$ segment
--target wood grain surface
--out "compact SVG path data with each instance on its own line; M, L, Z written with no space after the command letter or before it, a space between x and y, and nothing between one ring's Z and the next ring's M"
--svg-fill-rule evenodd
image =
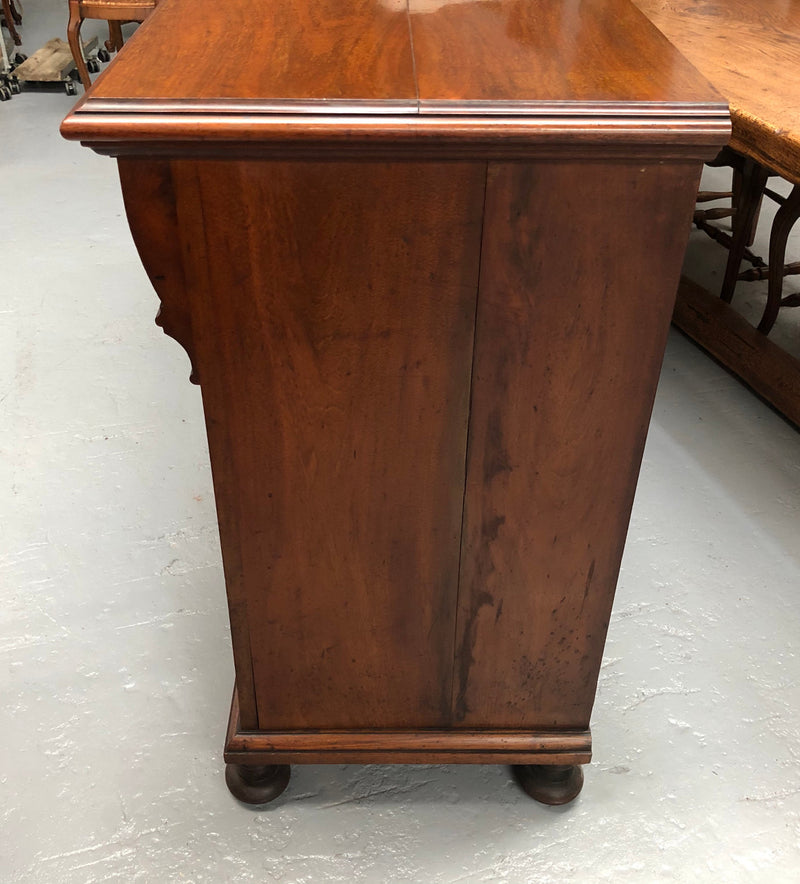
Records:
M138 99L273 99L335 102L339 101L390 102L416 107L416 92L406 12L375 0L316 0L312 3L272 0L254 5L252 0L227 0L223 6L213 0L162 0L156 11L124 47L117 61L99 78L92 91L92 97Z
M457 635L457 664L453 692L455 719L466 727L588 727L630 511L694 202L699 169L665 165L619 164L582 165L580 179L571 163L532 166L492 164L489 176L476 334Z
M63 135L89 143L100 152L223 156L232 149L288 158L301 149L319 155L384 153L449 158L500 156L523 156L546 144L646 144L705 158L728 138L727 108L721 98L628 0L573 0L440 2L436 0L272 0L253 17L250 0L234 0L221 6L212 0L164 0L62 124ZM248 28L230 27L230 21L247 21Z
M193 301L193 332L202 385L229 598L238 623L246 614L260 728L445 726L449 716L469 389L486 164L438 165L175 163L175 181L188 287Z
M471 101L707 101L716 97L712 88L628 0L555 0L533 3L523 0L455 2L440 0L279 0L260 4L255 18L250 0L230 0L222 7L212 0L193 0L189 22L185 0L163 0L157 12L124 49L119 62L108 69L92 91L93 98L228 100L289 99L295 101L404 101L424 104L438 100ZM248 27L231 27L232 21L248 21ZM162 59L158 66L146 65L152 56Z
M468 113L470 103L491 103L495 114L505 101L517 104L552 102L708 102L716 97L712 88L628 0L589 0L585 2L530 2L526 0L499 0L495 2L447 2L443 0L408 0L421 110L438 111L450 103L465 105L457 110Z
M714 85L730 104L733 127L731 147L769 167L794 183L800 183L800 90L797 85L800 68L800 3L792 0L635 0L638 6L670 40Z

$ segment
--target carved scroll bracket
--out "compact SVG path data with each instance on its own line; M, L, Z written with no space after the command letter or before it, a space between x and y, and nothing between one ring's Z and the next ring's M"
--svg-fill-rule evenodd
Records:
M191 362L190 381L200 383L194 352L190 303L186 286L178 230L178 219L171 170L169 161L132 158L120 158L119 163L120 177L127 216L132 235L143 264L161 302L155 322L169 336L178 342L186 352Z
M191 319L187 311L165 309L165 304L163 298L155 319L155 324L161 328L165 334L177 341L183 348L189 357L191 365L190 381L195 384L200 384L199 375L193 354L193 347L191 327Z

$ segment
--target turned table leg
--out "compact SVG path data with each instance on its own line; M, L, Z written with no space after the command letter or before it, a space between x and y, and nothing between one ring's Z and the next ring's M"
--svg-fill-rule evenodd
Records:
M564 805L575 799L583 787L584 777L581 765L514 765L511 770L517 782L531 798L548 805Z
M229 763L226 767L225 777L227 786L236 799L244 803L254 805L265 804L279 797L286 788L290 778L290 765L245 765Z

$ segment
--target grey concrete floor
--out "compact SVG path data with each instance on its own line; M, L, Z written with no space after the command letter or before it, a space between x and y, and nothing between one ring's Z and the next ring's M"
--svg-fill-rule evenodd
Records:
M233 677L223 582L199 391L188 383L188 359L151 321L158 306L127 233L113 162L60 139L56 127L72 101L61 93L27 93L1 105L0 254L0 881L5 882L484 882L800 882L800 541L800 435L676 332L670 339L641 475L593 717L595 755L579 800L562 810L538 806L518 791L504 767L298 766L285 797L261 812L239 806L224 788L221 748ZM26 4L26 52L64 31L64 5L42 0ZM717 247L693 235L690 260L718 279ZM793 336L792 317L781 317L785 336Z

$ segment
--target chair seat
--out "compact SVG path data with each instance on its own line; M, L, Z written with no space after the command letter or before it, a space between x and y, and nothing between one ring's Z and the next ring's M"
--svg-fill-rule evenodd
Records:
M155 7L158 0L78 0L82 19L94 19L128 21L142 21Z

